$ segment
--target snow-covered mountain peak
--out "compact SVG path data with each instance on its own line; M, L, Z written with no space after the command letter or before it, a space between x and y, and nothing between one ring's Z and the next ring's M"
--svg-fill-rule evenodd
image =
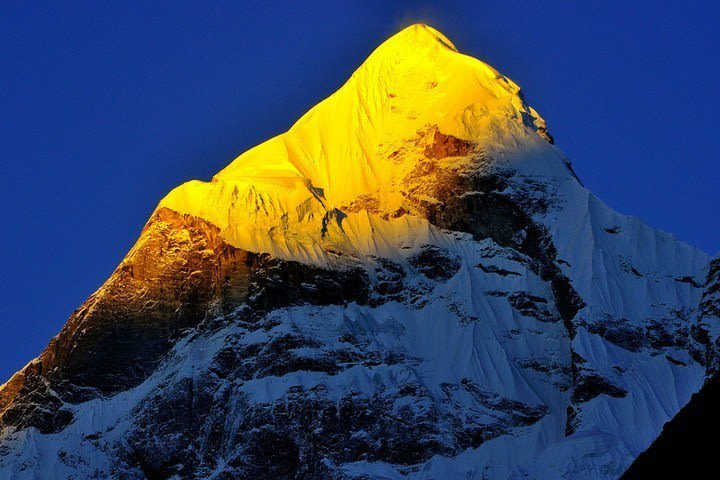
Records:
M718 366L720 265L701 252L631 217L612 211L579 182L537 113L526 104L517 85L481 61L459 53L448 39L428 26L414 24L379 46L338 91L314 107L286 132L242 154L209 182L189 181L161 200L135 245L104 285L80 306L45 350L0 387L0 478L119 478L394 479L617 478Z
M568 177L569 173L560 153L552 144L543 119L524 102L517 85L480 60L459 53L445 36L430 27L420 24L408 27L379 46L338 91L308 111L289 130L241 154L209 182L191 181L173 190L159 206L204 218L221 229L223 238L237 247L266 252L285 258L325 263L327 249L353 254L390 254L369 237L376 235L397 238L408 244L425 216L421 203L439 201L429 187L453 189L457 174L478 169L512 168Z
M454 51L458 51L455 45L443 34L434 28L424 23L415 23L405 28L388 39L383 45L389 47L401 49L412 48L437 48L437 44Z

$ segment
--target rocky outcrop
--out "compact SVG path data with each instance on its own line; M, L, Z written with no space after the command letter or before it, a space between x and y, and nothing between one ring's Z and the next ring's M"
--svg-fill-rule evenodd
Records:
M222 315L228 315L242 305L249 305L257 315L283 306L307 303L317 305L368 300L368 286L364 272L357 270L325 270L294 262L288 262L234 248L221 238L217 227L201 219L160 208L149 220L136 244L108 281L81 306L39 357L12 378L0 392L0 423L21 428L34 427L45 433L58 431L73 419L68 410L61 410L64 403L74 403L127 390L143 381L187 330Z

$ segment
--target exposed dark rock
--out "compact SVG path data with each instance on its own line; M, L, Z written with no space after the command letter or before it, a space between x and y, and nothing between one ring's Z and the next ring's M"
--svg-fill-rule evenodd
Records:
M566 409L566 418L565 435L566 437L572 435L576 430L578 426L577 416L577 412L576 408L569 404Z
M621 270L631 274L636 277L641 278L644 276L636 267L632 265L631 260L627 258L621 256L619 260L619 267Z
M645 343L644 334L644 330L640 327L634 325L625 319L609 319L591 323L586 326L590 333L597 334L604 338L610 342L632 352L636 352L642 349Z
M672 317L659 320L647 319L644 324L636 325L625 319L617 319L609 318L581 324L591 333L599 335L610 342L632 352L638 352L644 349L658 353L669 348L680 348L687 351L700 365L707 365L708 359L714 355L709 351L711 344L707 329L691 318L692 312L686 312L676 311Z
M627 396L627 391L619 387L614 385L607 379L599 374L591 373L578 375L571 400L574 404L584 403L600 395L608 395L615 398L621 398Z
M320 372L332 375L355 365L378 365L390 357L382 357L385 352L369 349L355 338L343 337L345 341L352 340L352 344L345 349L335 347L331 349L321 343L303 336L284 333L258 343L229 345L216 354L210 370L221 379L246 381L256 378L263 378L267 376L282 376L296 371Z
M408 383L393 391L381 391L370 397L351 391L338 402L329 399L322 386L310 389L292 388L281 398L270 404L249 403L245 396L228 383L187 380L177 384L174 389L149 397L135 417L140 420L133 428L127 451L121 453L128 470L137 469L146 475L161 478L177 475L187 478L205 475L218 467L218 461L224 461L224 473L230 478L325 478L332 478L328 465L357 461L382 461L401 466L413 466L437 454L450 455L508 432L535 423L547 413L546 407L531 407L485 391L468 380L447 387L451 409L441 415L429 393L420 383ZM452 397L462 391L469 392L475 401L476 413L469 417L470 411L453 409L456 404ZM236 421L227 422L228 415Z
M532 370L547 375L558 374L567 377L571 374L569 366L555 363L541 363L536 360L518 360L517 363L520 367Z
M435 126L430 129L432 139L426 147L424 152L426 157L432 159L441 159L449 157L455 157L466 156L471 153L476 149L476 145L471 142L462 140L451 135L444 134Z
M700 303L700 312L703 317L720 319L720 259L715 259L710 263L710 267L707 275L707 279L701 302Z
M403 281L407 273L403 267L390 259L382 258L375 258L379 266L375 270L377 278L377 282L372 285L372 292L376 296L370 301L372 305L378 305L387 301L394 300L402 300L401 294L405 288Z
M460 303L455 302L451 302L447 304L449 311L456 315L462 324L466 324L474 322L479 320L478 316L472 315L467 313L465 309Z
M51 433L61 430L73 421L73 414L65 408L63 403L48 386L44 378L37 374L28 375L27 381L19 393L24 395L21 402L11 402L3 413L2 420L3 424L15 426L20 429L35 427L42 433ZM37 362L27 367L28 369L38 367Z
M509 187L509 180L494 174L467 174L451 169L444 169L432 162L421 164L405 178L406 197L433 224L449 230L470 233L479 239L490 238L502 247L515 249L521 257L526 256L533 260L528 267L551 284L554 295L554 303L571 337L576 333L572 320L584 303L556 264L557 253L546 230L532 221L525 209L518 205L518 201L503 193ZM491 161L481 153L477 153L479 164ZM440 181L425 181L428 175L440 177ZM439 199L434 203L424 201L420 196Z
M366 273L360 269L346 270L337 270L323 269L296 262L273 259L266 255L261 256L251 272L247 289L247 304L257 312L267 312L279 308L301 304L320 305L343 304L354 302L366 304L369 298L369 283Z
M492 265L477 264L476 267L486 273L496 274L502 276L520 276L521 274L516 272Z
M491 291L486 291L485 294L492 297L499 297L497 298L503 297L507 297L510 293L505 291L499 290L493 290Z
M521 315L534 318L537 320L550 323L560 321L558 315L553 312L547 299L530 294L527 292L516 292L508 296L508 301Z
M450 396L461 390L470 394L477 406L483 408L474 412L467 412L466 424L456 437L462 448L476 448L485 442L506 433L515 428L520 428L534 424L547 414L547 407L543 405L539 406L531 406L508 399L499 394L487 391L477 384L466 377L459 385L445 384L443 390ZM487 417L492 419L489 423Z
M677 277L676 276L675 281L689 284L695 288L703 288L703 285L697 282L693 277L687 276L683 276L681 277Z
M453 277L460 268L460 264L456 259L451 257L445 252L439 248L434 246L428 246L423 248L420 252L409 259L410 263L421 273L430 279L438 281L446 281Z
M682 366L687 366L687 364L668 355L667 354L665 358L670 362L675 365Z
M544 139L553 146L554 142L555 144L553 136L548 132L546 127L544 126L539 126L537 130L537 134Z
M0 424L26 427L34 426L45 432L59 431L69 422L70 412L58 410L64 402L75 403L100 395L110 395L138 384L147 377L186 329L198 326L207 318L229 313L246 302L256 314L291 305L310 304L320 305L367 302L369 295L367 274L360 270L328 270L243 251L230 246L221 239L217 228L203 220L162 208L151 217L136 245L102 288L92 295L72 316L58 336L53 339L37 361L14 376L0 396ZM36 409L29 400L46 407Z

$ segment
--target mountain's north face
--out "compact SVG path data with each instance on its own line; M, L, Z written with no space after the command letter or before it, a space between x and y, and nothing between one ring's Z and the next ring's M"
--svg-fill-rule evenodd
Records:
M381 44L338 91L314 107L286 132L240 155L209 182L191 181L173 190L159 204L130 252L103 286L82 304L41 354L0 388L0 477L14 479L85 478L421 479L618 478L653 441L662 429L717 370L720 275L706 254L633 218L616 213L585 189L548 132L544 120L527 104L516 84L479 60L460 54L446 37L426 25L412 25Z

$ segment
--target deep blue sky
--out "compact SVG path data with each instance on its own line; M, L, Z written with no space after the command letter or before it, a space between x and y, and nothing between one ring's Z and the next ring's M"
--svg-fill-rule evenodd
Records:
M422 3L384 2L277 2L271 6L234 1L212 7L188 2L153 2L152 6L97 6L98 2L49 4L4 1L0 7L0 190L2 237L0 252L0 383L39 352L77 306L105 280L130 247L159 199L174 186L190 178L207 179L243 150L288 128L303 112L336 89L379 42L410 23L423 21L443 31L463 51L486 61L523 86L527 99L547 119L559 146L570 156L583 182L617 211L635 215L713 254L719 250L720 154L718 79L720 75L719 7L656 2L632 6L603 2L475 2Z

